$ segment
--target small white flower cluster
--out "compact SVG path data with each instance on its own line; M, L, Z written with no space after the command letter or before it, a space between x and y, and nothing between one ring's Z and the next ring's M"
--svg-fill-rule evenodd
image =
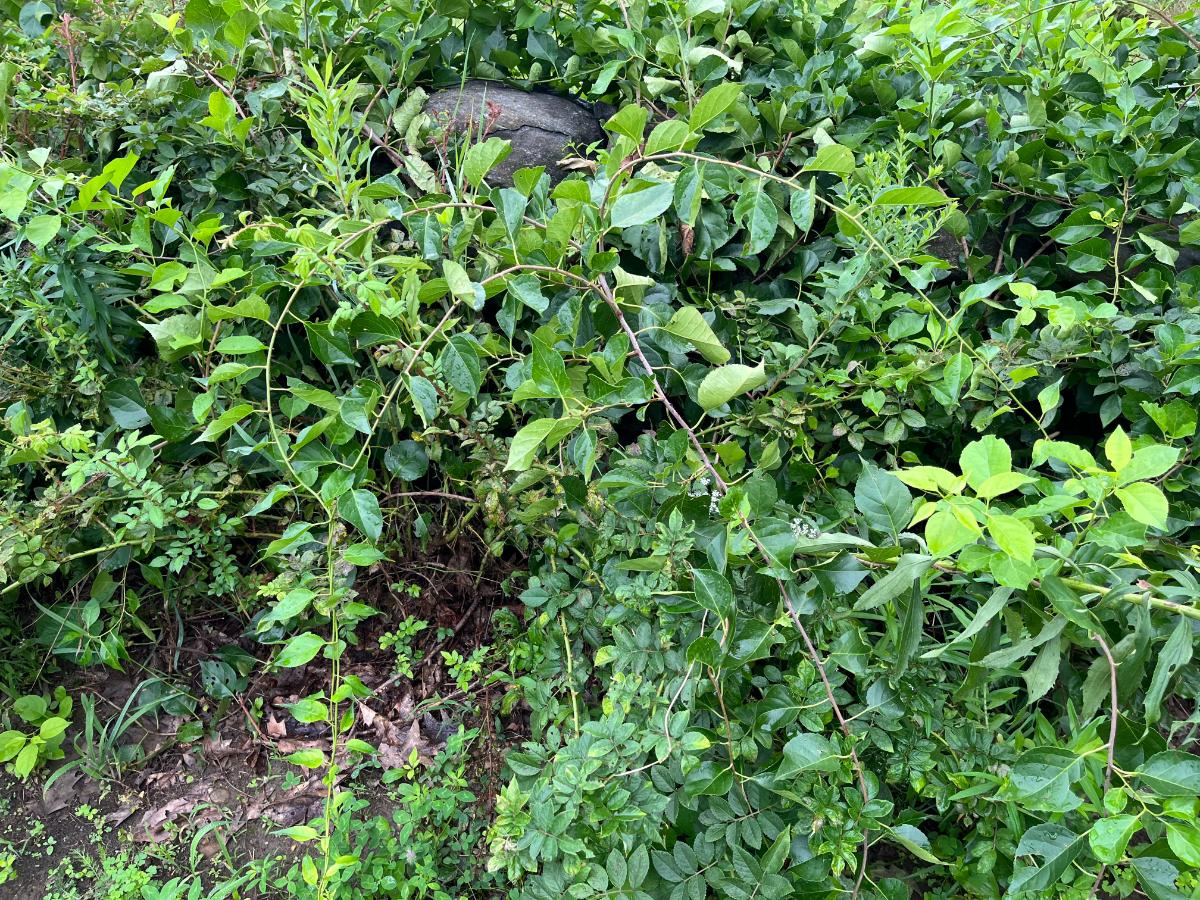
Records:
M710 480L707 475L702 475L689 484L687 493L689 497L699 497L709 493Z
M807 539L808 540L814 540L821 536L821 531L798 516L791 521L791 529L793 534L797 540Z
M710 505L709 509L710 515L717 515L719 512L720 502L720 498L717 491L713 490L710 495Z

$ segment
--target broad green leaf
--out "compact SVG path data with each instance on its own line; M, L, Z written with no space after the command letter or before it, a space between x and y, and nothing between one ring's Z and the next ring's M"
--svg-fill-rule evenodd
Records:
M42 249L57 235L62 223L62 217L56 214L49 214L35 216L29 220L25 226L25 238L38 249Z
M692 136L692 132L686 123L679 119L668 119L655 126L647 139L645 153L651 155L678 150L684 146Z
M977 492L991 476L1010 472L1012 468L1012 456L1008 444L996 437L988 435L967 445L960 454L959 461L961 470L969 485Z
M384 458L384 464L388 471L400 478L407 481L413 481L423 476L428 469L429 461L427 454L421 445L411 440L404 440L395 444L386 451Z
M378 541L382 534L383 518L378 500L372 491L365 489L354 489L338 496L338 513L341 518L353 525L373 542Z
M1002 495L1025 485L1034 482L1035 478L1016 472L1000 472L985 479L975 492L980 499L989 500Z
M726 363L730 359L730 354L721 343L698 309L690 306L685 306L676 311L663 329L669 333L691 343L709 362L719 365Z
M275 603L259 621L258 631L267 631L274 623L286 623L298 618L307 610L311 602L316 596L314 591L304 588L293 588Z
M911 494L900 479L870 463L866 463L855 485L854 497L856 507L867 519L868 525L876 530L889 532L895 541L899 535L907 526L912 516L913 503Z
M1093 854L1098 860L1106 864L1115 864L1123 858L1127 845L1134 834L1141 829L1141 823L1138 816L1127 814L1107 816L1095 822L1088 834L1088 841Z
M28 777L36 766L39 754L39 747L30 743L25 745L18 754L12 764L13 770L16 775L23 780Z
M26 736L20 731L11 730L0 733L0 763L8 762L16 756L25 744L26 740Z
M329 715L329 707L327 702L318 695L313 697L302 698L294 703L285 705L288 711L297 721L304 723L311 723L325 720Z
M646 108L631 104L627 104L605 122L605 129L615 134L627 136L638 146L642 143L645 126L649 117L649 112Z
M963 385L970 380L973 369L973 364L969 356L965 353L959 352L950 357L945 364L943 375L942 387L949 400L953 402L958 401Z
M496 137L491 137L470 147L465 154L462 165L464 176L472 188L479 188L487 174L508 156L512 150L510 142Z
M655 219L670 207L674 194L674 185L668 182L650 182L640 181L634 182L619 194L610 211L610 222L613 227L624 228L647 223Z
M115 424L123 430L132 430L141 428L150 423L150 417L145 407L146 403L142 396L137 382L130 378L110 380L104 389L102 397Z
M1167 841L1172 851L1180 861L1191 867L1200 868L1200 830L1193 821L1185 823L1169 823L1166 827Z
M311 632L305 632L291 638L277 656L275 662L277 666L284 668L292 668L301 666L311 661L326 644L326 640Z
M778 228L778 209L765 189L765 179L759 178L753 188L745 191L734 206L734 219L747 233L743 252L748 255L758 254L766 248L774 237Z
M630 855L628 861L628 874L627 883L628 887L636 889L640 888L644 882L649 872L649 855L645 844L639 844Z
M693 570L693 587L696 600L702 608L709 610L727 621L733 618L735 607L735 600L732 587L727 579L721 574L713 570L697 568Z
M927 520L925 528L925 538L930 552L937 558L944 558L955 554L978 539L979 533L966 525L949 509L939 509Z
M1143 782L1152 790L1164 797L1192 798L1200 794L1200 757L1179 750L1168 750L1156 754L1139 767L1138 774Z
M1008 794L1031 809L1052 812L1066 812L1077 808L1082 801L1071 790L1073 784L1080 777L1082 762L1079 756L1068 750L1055 747L1038 747L1025 752L1014 764L1008 776Z
M950 203L950 199L936 189L925 186L919 187L900 187L885 189L875 199L875 205L882 206L904 206L917 207L940 206Z
M320 835L313 827L306 825L298 825L281 829L276 833L280 835L291 839L298 842L306 842L314 840Z
M506 471L524 471L530 467L543 441L554 431L558 420L551 418L540 418L529 422L518 431L512 440L505 468Z
M539 313L544 313L548 307L549 301L542 293L540 280L534 274L526 273L508 281L506 286L509 294L521 303Z
M324 752L319 749L311 748L294 751L285 758L287 762L304 768L313 769L323 767L326 763L326 758Z
M30 694L22 696L13 701L11 708L26 724L37 724L48 712L48 703L42 696Z
M1125 465L1119 470L1117 484L1122 485L1137 481L1155 479L1169 472L1178 460L1180 453L1178 448L1161 445L1152 445L1136 451Z
M422 376L410 376L406 385L414 401L416 411L427 428L437 417L438 404L437 390L430 381Z
M195 443L199 443L214 440L239 422L253 411L253 407L248 404L239 404L227 410L206 426L199 436L195 439Z
M1071 622L1090 632L1096 628L1097 624L1081 598L1056 575L1044 575L1041 580L1041 590L1056 611Z
M50 741L62 734L67 728L69 723L66 719L58 716L54 716L46 719L39 725L39 736L46 741Z
M1015 852L1016 856L1032 856L1041 859L1037 864L1021 866L1015 870L1006 897L1022 892L1040 892L1043 896L1048 895L1070 867L1073 861L1083 848L1085 838L1058 824L1047 823L1034 826L1023 834Z
M902 824L888 829L893 839L898 843L920 859L926 862L937 865L946 865L934 855L929 841L925 834L912 825Z
M1097 469L1097 463L1091 453L1075 444L1069 442L1039 439L1034 444L1032 460L1034 465L1039 465L1049 459L1056 459L1085 472Z
M452 296L457 300L476 310L482 307L482 288L477 289L477 285L472 281L464 268L457 262L448 259L442 261L443 273L448 288Z
M710 371L702 381L697 394L698 403L706 411L712 410L739 395L755 389L766 383L765 367L761 363L755 367L738 364L729 364Z
M1185 894L1176 888L1176 881L1181 873L1171 861L1151 856L1141 856L1130 859L1130 865L1137 875L1139 886L1149 900L1194 900L1194 893Z
M961 489L962 481L952 473L943 468L931 466L914 466L906 469L894 470L893 474L905 484L918 490L930 492L938 492L946 494L957 494Z
M742 85L735 82L724 82L715 86L705 93L697 102L690 115L688 124L691 131L696 132L702 131L707 124L731 107L738 99L742 90Z
M1137 522L1162 529L1166 527L1169 508L1167 499L1161 489L1147 482L1136 482L1116 489L1116 495L1127 513Z
M1118 426L1107 440L1104 447L1106 456L1115 471L1119 472L1128 464L1132 457L1132 449L1130 439L1123 429Z
M1178 439L1188 438L1194 435L1197 429L1198 414L1195 405L1179 397L1162 406L1146 401L1141 402L1141 406L1167 438Z
M483 376L475 342L464 334L456 334L445 345L439 358L439 365L444 376L452 388L473 398L482 386Z
M790 214L797 229L801 233L807 233L812 227L817 203L816 184L816 178L810 178L805 188L792 192L789 206Z
M215 348L216 352L223 355L244 355L258 352L266 349L266 345L256 337L249 335L231 335L219 341Z
M807 172L829 172L843 176L847 176L853 171L855 164L853 152L847 147L834 143L830 143L820 148L812 159L805 164L802 171Z
M1036 544L1034 536L1027 522L1012 515L1000 514L988 515L987 530L1001 551L1018 560L1025 562L1032 561Z
M837 772L841 767L841 761L834 748L826 738L819 734L811 733L801 733L790 739L783 747L783 758L775 775L776 780L788 778L805 771Z

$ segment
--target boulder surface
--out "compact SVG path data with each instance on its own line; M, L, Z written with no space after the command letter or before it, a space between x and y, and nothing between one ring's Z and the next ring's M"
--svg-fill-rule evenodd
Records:
M593 112L585 105L567 96L528 92L496 82L472 80L462 86L433 92L426 103L426 110L436 121L445 122L456 132L470 132L475 140L486 130L486 136L510 140L512 153L489 174L488 181L491 185L510 186L514 171L525 167L544 166L552 181L556 182L567 174L558 161L595 142L604 140L605 134Z

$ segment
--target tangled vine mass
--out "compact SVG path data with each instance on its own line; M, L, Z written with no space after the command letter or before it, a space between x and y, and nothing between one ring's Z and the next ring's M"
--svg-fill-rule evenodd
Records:
M133 785L205 783L204 769L236 753L259 812L207 818L194 792L177 794L70 856L0 827L0 897L1200 898L1200 12L1193 4L1109 0L0 0L0 755L10 787L46 799L92 784L89 803L107 811ZM235 840L254 820L280 841L269 853Z

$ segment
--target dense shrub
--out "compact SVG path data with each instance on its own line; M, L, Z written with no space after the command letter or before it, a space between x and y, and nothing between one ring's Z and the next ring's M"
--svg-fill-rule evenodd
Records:
M118 666L169 619L216 606L239 615L278 668L329 658L333 761L361 688L338 670L357 623L377 614L355 591L365 569L452 532L520 563L525 623L506 673L505 713L529 715L531 739L506 757L512 779L496 798L488 864L518 897L1067 896L1189 897L1200 883L1195 645L1200 481L1195 465L1200 334L1200 40L1194 12L1092 2L837 3L772 0L465 4L215 3L50 6L37 0L9 9L0 33L3 405L0 554L10 691L21 691L21 655ZM561 183L526 168L506 187L488 184L508 145L495 137L461 141L421 110L426 92L470 77L501 79L613 106L606 142ZM301 888L323 897L354 891L356 859L330 829L317 829ZM444 515L445 494L471 504Z

